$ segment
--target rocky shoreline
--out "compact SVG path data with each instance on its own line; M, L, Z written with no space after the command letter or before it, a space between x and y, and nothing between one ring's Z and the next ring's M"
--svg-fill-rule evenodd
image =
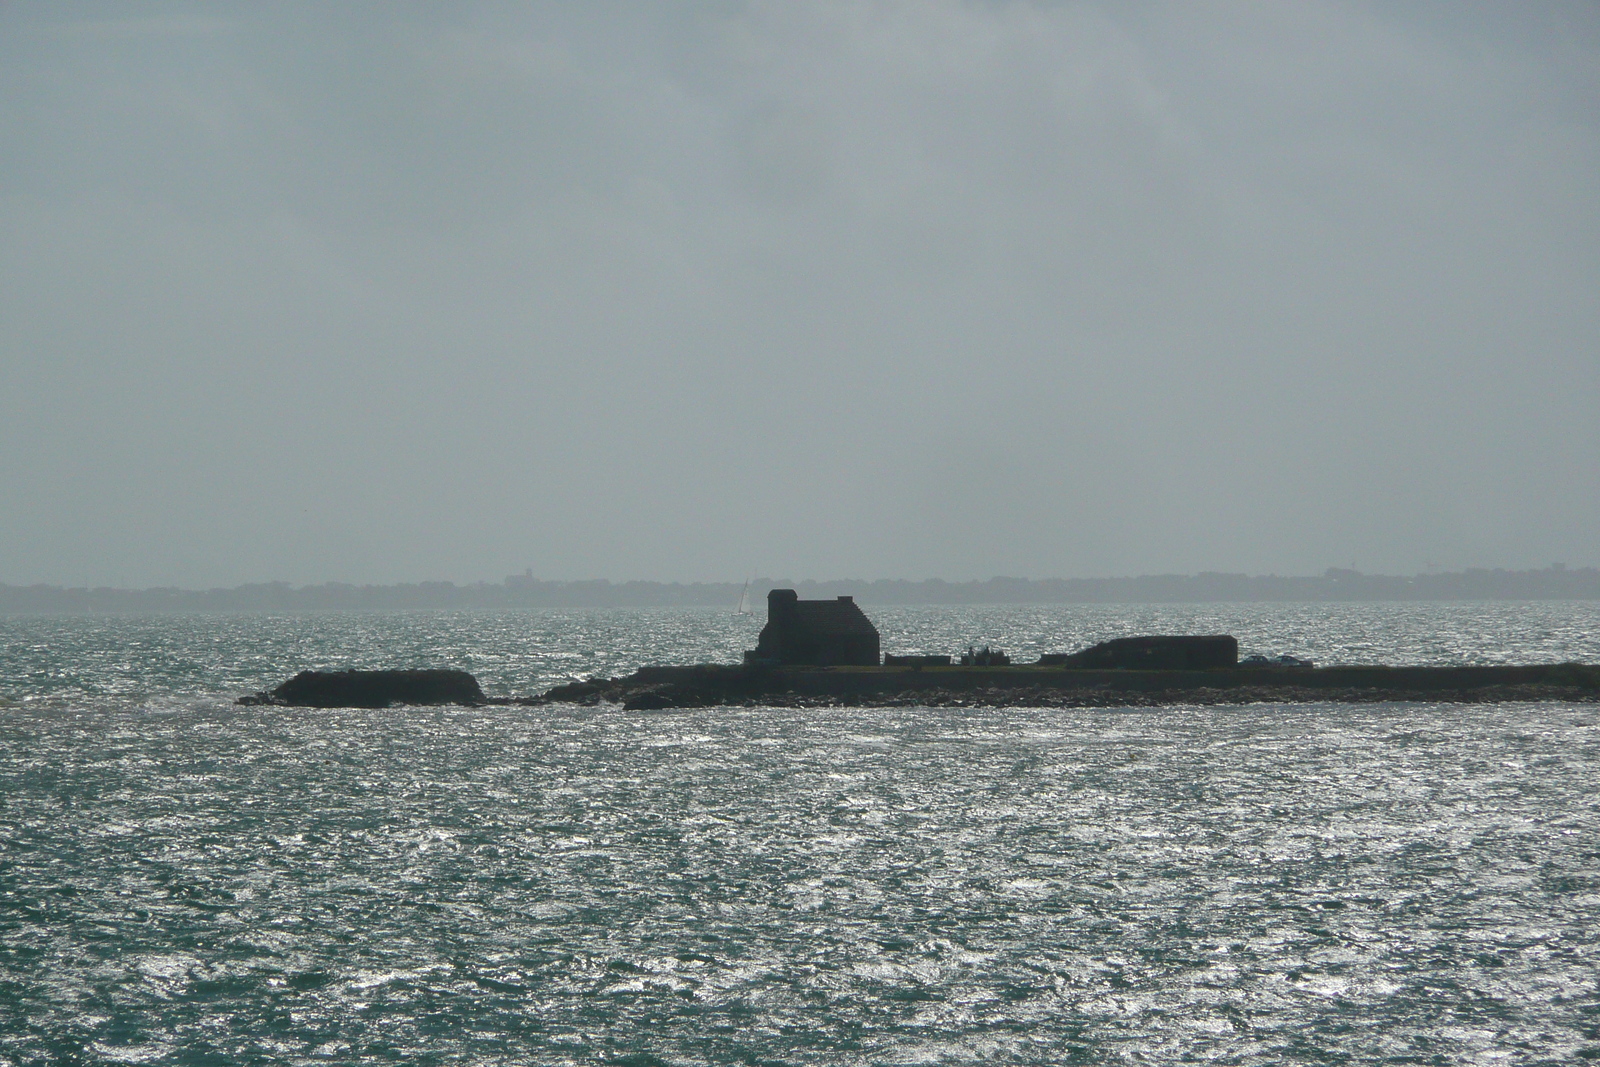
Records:
M741 666L645 667L623 678L576 681L527 697L490 697L467 672L430 670L303 672L273 690L239 698L239 704L314 707L374 707L451 704L471 706L614 705L633 712L729 706L758 707L1143 707L1277 703L1332 703L1426 702L1472 704L1541 701L1600 703L1600 666L1576 664L1507 667L1413 667L1241 668L1202 670L1092 670L1049 667L942 667L778 668Z
M784 670L755 670L731 667L647 668L621 679L596 679L556 687L539 696L504 700L513 704L613 704L640 711L723 706L834 707L1139 707L1324 702L1365 703L1425 701L1470 704L1542 701L1600 703L1600 666L1565 664L1528 667L1425 668L1344 668L1208 671L1089 671L1030 668L999 670L960 667L925 671L884 668Z
M1525 685L1437 691L1362 689L1329 690L1281 686L1254 686L1222 689L1204 688L1149 691L1087 691L1044 688L964 691L926 690L851 700L831 695L779 693L741 700L686 697L682 694L645 691L627 696L620 701L571 701L578 704L620 703L625 711L665 711L724 706L801 708L810 707L1028 707L1103 708L1242 705L1255 704L1432 702L1437 703L1486 704L1526 702L1565 702L1600 703L1600 693L1576 687ZM503 701L525 705L568 703L538 697Z

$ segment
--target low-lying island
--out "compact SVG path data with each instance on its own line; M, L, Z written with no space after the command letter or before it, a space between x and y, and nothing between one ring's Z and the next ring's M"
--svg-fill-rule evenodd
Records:
M1600 702L1600 666L1577 664L1556 665L1429 667L1340 666L1321 668L1244 667L1198 670L1075 669L1049 666L851 667L764 667L734 666L646 667L624 678L574 682L514 703L614 703L635 711L725 705L812 706L1006 706L1101 707L1247 703L1435 701L1475 703L1545 700Z
M1098 707L1249 703L1435 701L1470 703L1546 700L1600 702L1600 666L1573 663L1518 666L1339 666L1319 668L1294 656L1239 658L1239 642L1231 635L1153 635L1113 638L1072 653L1046 653L1034 664L1013 665L1002 650L970 648L957 664L951 656L916 653L880 655L879 632L849 597L801 602L791 589L769 593L769 620L741 665L646 666L625 677L575 681L529 697L486 697L471 674L455 670L305 671L272 690L239 699L242 704L329 707L379 707L408 704L617 704L630 711L721 706L997 706Z
M1338 666L1321 668L1253 667L1198 669L1090 669L1050 666L788 667L753 665L650 666L620 678L576 681L530 696L485 696L471 676L459 671L372 671L304 672L273 690L240 698L242 704L314 707L381 707L399 705L619 705L632 711L723 706L989 706L1108 707L1258 703L1422 701L1472 703L1539 701L1600 702L1600 666L1569 663L1525 666Z

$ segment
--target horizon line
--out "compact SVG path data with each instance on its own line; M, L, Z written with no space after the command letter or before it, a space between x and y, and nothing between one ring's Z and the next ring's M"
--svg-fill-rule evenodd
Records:
M1425 570L1413 574L1365 572L1353 567L1328 567L1319 574L1286 574L1212 570L1070 577L1063 576L1031 577L998 574L985 578L954 579L932 576L917 579L844 577L825 579L757 576L746 579L669 580L645 578L541 578L529 570L494 581L485 579L466 582L444 579L379 582L360 582L335 579L306 582L275 579L206 586L74 584L40 581L24 583L0 581L0 589L135 593L213 593L272 588L295 591L328 588L372 589L433 588L513 588L524 585L563 586L657 586L670 587L755 586L920 585L974 586L999 583L1083 583L1191 580L1205 578L1256 581L1327 581L1343 577L1408 581L1484 575L1582 574L1600 570L1599 566L1571 566L1558 562L1542 567L1517 568L1474 566L1448 570Z

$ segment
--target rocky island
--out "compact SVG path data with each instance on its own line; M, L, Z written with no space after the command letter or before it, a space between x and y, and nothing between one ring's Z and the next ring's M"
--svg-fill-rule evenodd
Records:
M1112 639L1074 653L1051 653L1030 664L1014 664L999 650L970 651L956 664L951 656L914 654L881 656L878 631L849 597L802 602L791 589L769 594L769 618L756 646L739 665L648 666L622 678L577 681L524 697L486 697L471 674L455 670L305 671L272 690L239 699L239 703L315 707L382 707L407 704L618 704L631 711L718 706L1002 706L1099 707L1253 703L1423 701L1473 703L1543 700L1600 702L1600 666L1572 663L1519 666L1316 666L1294 658L1239 660L1237 639L1229 635L1155 635Z
M1359 703L1402 701L1477 703L1547 700L1600 702L1600 666L1569 664L1523 666L1406 667L1352 666L1319 668L1267 667L1197 670L1085 669L1032 664L1000 667L797 667L757 668L738 666L645 667L627 677L577 682L553 688L541 696L503 701L507 703L615 703L634 711L726 705L769 706L979 706L1100 707L1322 702Z
M475 677L466 671L443 669L303 671L271 690L242 697L236 703L246 705L270 705L332 708L337 707L383 708L394 705L480 705L488 702Z

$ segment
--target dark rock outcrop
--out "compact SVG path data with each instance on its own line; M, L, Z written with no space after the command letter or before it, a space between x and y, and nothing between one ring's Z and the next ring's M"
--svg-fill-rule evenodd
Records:
M1600 703L1600 665L1551 664L1520 666L1418 667L1359 666L1312 668L1282 666L1163 670L1093 669L1066 670L1030 665L974 669L954 666L902 666L855 668L757 668L730 666L644 667L628 677L574 682L514 703L535 704L621 705L625 710L656 711L724 706L819 707L931 707L1041 706L1046 707L1140 707L1258 703L1431 701L1468 704L1553 700Z
M1143 636L1112 639L1073 654L1047 654L1041 657L1038 665L1081 669L1194 670L1235 667L1238 663L1238 641L1231 635L1207 636Z
M476 679L466 671L441 669L395 670L303 671L272 690L239 699L240 704L296 706L326 708L346 707L381 708L393 705L483 705L486 699Z
M674 699L678 695L666 688L652 688L636 692L626 698L623 703L624 710L634 711L641 710L661 710L675 706Z

